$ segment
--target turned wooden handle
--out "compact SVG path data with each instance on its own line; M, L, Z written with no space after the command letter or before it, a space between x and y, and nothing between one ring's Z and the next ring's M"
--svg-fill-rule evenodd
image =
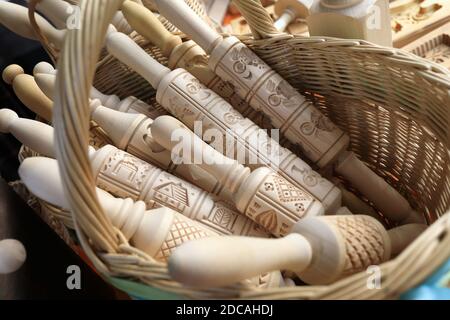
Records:
M155 140L166 149L171 151L173 155L178 156L180 159L172 159L176 162L180 162L181 158L185 164L193 164L197 165L212 175L223 185L229 188L227 181L234 181L229 177L239 172L244 176L249 174L250 170L242 166L238 162L223 155L204 142L182 123L173 117L167 116L161 116L156 118L151 126L151 132Z
M132 28L154 44L161 49L165 56L169 57L175 47L182 43L181 38L170 33L150 10L135 2L128 0L122 4L122 12Z
M56 75L57 72L53 65L50 64L50 63L43 61L38 63L37 63L33 69L33 76L35 76L38 74L45 74Z
M53 104L51 100L42 92L32 76L20 72L16 65L10 65L4 70L3 75L3 79L7 78L11 80L14 92L24 105L25 105L31 110L45 119L46 121L51 122L52 120L52 112ZM11 69L19 71L12 75Z
M408 219L409 222L423 222L423 218L419 218L418 214L411 208L407 200L398 192L357 158L353 152L344 152L336 165L336 172L340 174L346 179L367 198L374 203L377 208L391 220L400 222Z
M204 287L231 284L244 277L248 277L259 273L278 268L295 272L305 282L311 284L329 284L347 275L362 271L370 265L382 263L390 257L391 247L390 239L386 231L375 219L365 216L329 216L305 218L293 226L291 234L281 239L261 239L239 237L213 238L196 241L182 246L175 252L169 262L169 271L176 280L191 285Z
M34 76L36 82L38 86L42 91L49 99L53 100L54 95L55 91L54 92L55 87L56 75L43 73L39 73Z
M54 148L54 131L52 127L41 122L28 119L19 118L15 112L9 109L0 109L0 132L13 134L20 142L42 155L51 157L55 157Z
M53 159L42 157L32 157L24 160L20 166L18 171L21 179L27 187L35 196L56 206L66 209L70 208L62 187L62 183L57 161ZM102 206L111 207L109 202L115 199L112 195L98 188L96 188L97 193Z
M67 20L69 16L75 12L75 10L72 5L67 2L63 0L39 0L37 4L36 8L58 28L63 29L67 28Z
M46 71L42 68L37 68L38 64L34 69L38 69L33 71L35 80L39 87L49 99L53 100L55 92L56 74L56 69L54 73L42 72L39 71ZM91 99L99 99L105 107L116 109L120 106L120 98L115 95L106 95L97 90L95 87L92 87L90 93Z
M420 235L428 226L424 224L416 224L408 224L398 227L392 229L387 232L391 240L391 256L394 257L400 253Z
M289 10L293 11L295 14L294 20L296 18L306 18L309 14L309 10L313 4L315 0L279 0L275 2L274 11L277 16L281 16L282 15L284 11Z
M238 237L234 236L224 237L214 237L188 242L177 248L169 260L169 272L174 279L188 285L199 287L224 286L267 272L281 269L296 270L301 270L307 267L311 261L312 253L310 244L305 238L298 234L291 234L281 239L260 239L248 237Z
M306 18L310 13L309 9L310 9L314 1L312 0L279 0L275 3L274 10L275 13L278 17L274 24L275 28L280 31L284 31L290 23L299 18Z
M23 37L33 40L39 40L34 30L29 21L28 12L28 8L5 1L0 1L0 23L13 32ZM56 29L46 20L43 17L36 13L36 21L41 31L56 47L61 48L65 37L65 31Z
M182 0L156 0L154 1L158 8L159 12L181 30L191 37L193 41L197 43L201 47L209 54L215 46L222 38L218 33L211 29L211 27L204 21Z
M128 36L119 32L110 32L107 36L106 41L106 45L109 52L119 60L131 68L149 82L153 88L157 89L162 78L170 72L170 70L158 62L149 55L137 44Z
M13 273L21 267L25 261L27 256L25 248L22 243L16 240L12 239L5 239L0 241L0 275L5 274Z

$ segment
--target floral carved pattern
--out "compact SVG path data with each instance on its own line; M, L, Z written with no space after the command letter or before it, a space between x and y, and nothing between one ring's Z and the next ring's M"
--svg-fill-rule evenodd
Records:
M283 80L278 84L270 78L266 84L266 90L270 93L268 100L269 105L273 107L277 107L281 105L288 108L298 107L303 102L298 93L287 81Z
M234 72L237 74L242 75L244 79L251 80L253 77L253 73L249 70L249 66L257 67L261 67L261 63L259 58L247 47L242 47L238 48L234 48L231 53L231 58L234 63L232 67Z
M329 132L333 131L335 128L334 124L325 116L320 112L315 110L311 113L311 117L310 122L306 122L301 125L300 128L301 132L305 135L309 136L313 135L317 135L320 131L324 131Z
M189 74L185 74L187 75L183 78L187 80L186 87L187 92L192 95L201 95L199 96L201 100L208 99L212 94L213 93L202 84L200 82L198 79L194 78Z

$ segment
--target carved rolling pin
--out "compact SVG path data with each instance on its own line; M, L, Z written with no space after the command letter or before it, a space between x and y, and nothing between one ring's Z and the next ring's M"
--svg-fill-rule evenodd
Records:
M194 240L219 235L219 234L167 207L152 209L146 211L144 202L140 201L134 202L131 198L124 199L116 198L101 189L96 188L99 201L112 224L121 230L123 234L132 245L158 260L165 262L177 247L184 243ZM66 209L70 207L63 192L61 179L56 160L42 157L26 158L19 168L19 175L29 190L37 197L54 205ZM268 287L290 285L289 280L284 281L279 271L275 271L260 276L256 275L257 279L248 280L259 285L263 285Z
M164 114L166 114L166 112L160 108L156 108L133 96L130 96L122 100L116 95L105 95L92 86L90 94L91 99L99 99L102 103L103 106L119 111L127 113L135 113L139 114L141 113L152 119ZM56 71L52 66L47 63L43 62L37 64L33 73L37 84L47 97L53 100L56 75ZM50 66L53 70L53 73L48 73ZM44 72L45 69L48 72Z
M327 212L333 212L340 207L341 197L340 190L331 183L312 170L311 167L287 149L283 148L264 131L248 119L244 118L224 100L213 92L200 84L199 80L183 69L178 69L171 71L157 62L127 36L117 32L110 32L107 37L106 44L108 51L121 61L143 76L157 90L156 99L161 105L187 125L191 130L195 130L196 124L200 124L205 133L212 132L207 130L212 128L218 130L222 136L220 141L228 142L232 138L232 145L236 144L236 151L228 154L240 160L245 160L246 165L252 168L256 168L265 165L269 166L292 184L306 190L324 204ZM220 144L215 147L224 153L226 143Z
M26 251L22 243L17 240L11 239L5 239L0 241L0 275L10 274L18 270L22 266L26 259Z
M166 150L155 142L151 135L149 127L152 122L152 119L136 112L132 109L128 109L129 113L125 114L117 111L100 106L98 100L91 100L91 109L96 111L92 113L92 119L102 130L117 147L130 153L169 172L173 173L183 178L205 190L219 196L223 199L231 201L231 195L217 182L215 178L200 168L193 167L182 165L175 165L171 160L170 151ZM3 74L9 81L13 77L14 90L23 103L33 111L39 115L43 116L47 119L51 120L53 103L42 92L35 82L32 76L26 75L22 75L23 69L16 65L11 65L4 70ZM54 81L46 81L46 75L38 74L41 86L51 91L53 90ZM152 115L161 114L156 110L150 112L151 106L145 109ZM50 67L42 64L38 69L47 69ZM104 145L104 143L95 146L98 148ZM127 103L121 106L129 106Z
M172 152L173 156L177 157L186 163L194 163L215 177L233 196L235 204L238 210L276 236L281 236L288 233L293 224L306 216L322 215L324 211L323 205L306 191L296 187L268 168L263 166L251 172L249 168L243 166L235 160L225 157L204 142L177 119L169 116L162 116L154 120L151 129L152 135L159 143Z
M151 134L150 127L154 121L142 114L126 114L106 108L93 101L91 104L91 118L108 134L115 146L122 150L126 151L145 161L155 165L168 172L177 175L209 192L214 194L225 200L231 201L232 197L230 193L220 185L216 179L204 170L198 167L181 164L178 165L173 163L171 157L171 152L158 144Z
M314 1L315 0L277 0L274 7L274 11L278 18L274 23L275 28L280 31L285 31L288 25L297 19L301 18L305 19L308 15L309 17L310 9Z
M422 217L412 210L406 199L387 183L373 172L351 152L346 152L349 142L349 137L336 126L300 94L286 81L253 52L235 37L224 38L212 29L200 19L194 13L182 0L165 1L161 0L154 0L160 12L181 30L188 35L210 55L209 64L210 68L225 81L232 83L237 93L254 108L262 111L269 116L275 128L280 128L281 133L294 143L298 143L309 158L321 168L335 163L335 170L351 182L354 186L380 209L385 216L395 221L422 221Z
M292 233L281 239L260 239L240 237L214 237L191 242L180 246L173 254L169 260L169 270L172 277L183 283L203 287L227 285L263 272L280 269L294 271L304 282L314 285L323 285L331 283L341 278L364 270L371 265L378 265L390 258L392 254L392 249L400 250L410 243L424 230L425 226L421 224L407 225L388 231L377 221L369 216L359 215L351 216L335 216L313 217L306 218L297 223L292 229Z
M183 68L197 78L200 82L230 103L234 108L244 116L255 122L261 119L262 114L249 107L247 103L234 92L234 88L229 84L223 81L208 67L206 54L202 48L192 41L187 41L183 43L181 37L172 33L167 30L156 16L149 10L133 1L127 0L122 4L122 11L125 17L136 31L156 46L160 48L162 52L168 59L168 65L170 69Z
M211 194L185 181L155 167L133 156L110 145L107 145L90 154L93 172L98 186L117 196L129 197L135 200L142 200L150 206L155 203L172 209L194 220L200 221L204 225L218 233L258 236L267 236L267 233L250 220L237 212L227 203L218 199ZM20 141L40 154L54 157L53 128L40 122L26 119L20 119L14 111L7 109L0 109L0 132L11 133Z
M124 199L116 198L101 189L96 188L98 198L112 224L121 230L126 238L135 246L158 260L166 261L176 246L187 241L210 236L219 235L213 231L167 207L153 209L146 211L146 204L141 201L134 202L131 198ZM64 209L70 208L63 191L57 160L41 157L25 158L19 169L19 175L26 186L34 195L41 199Z

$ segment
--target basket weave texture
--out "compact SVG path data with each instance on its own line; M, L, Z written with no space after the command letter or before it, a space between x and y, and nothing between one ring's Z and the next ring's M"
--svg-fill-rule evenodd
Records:
M382 290L370 290L367 285L368 275L364 272L348 277L328 286L302 286L261 290L243 286L200 290L184 286L171 280L165 264L158 262L130 245L119 231L113 227L99 205L94 189L95 185L87 154L89 123L89 89L95 80L97 86L109 89L122 96L133 94L154 102L154 93L145 82L129 70L120 69L118 62L102 55L102 45L108 23L121 4L121 0L81 0L83 20L82 29L70 31L64 47L59 57L54 116L58 160L76 231L83 248L98 270L115 285L134 295L145 297L234 298L295 299L365 299L394 298L421 282L442 264L450 255L450 181L450 123L450 72L444 68L401 50L381 47L359 40L347 40L319 37L302 37L278 33L273 27L271 19L258 0L234 0L249 23L253 34L240 37L248 46L351 136L350 149L357 153L370 167L404 195L416 209L421 211L432 226L395 259L381 265ZM163 60L159 52L135 34L135 41L153 55ZM111 70L121 79L118 83L111 82Z

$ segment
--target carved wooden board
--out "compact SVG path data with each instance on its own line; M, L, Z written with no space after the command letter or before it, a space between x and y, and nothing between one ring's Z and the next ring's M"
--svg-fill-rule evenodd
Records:
M393 33L394 47L400 48L429 32L435 28L450 20L450 2L447 0L398 0L390 3L390 8L392 20L391 21Z
M445 67L450 69L450 23L447 24L420 38L403 48L405 50L413 53L421 57L428 59Z

